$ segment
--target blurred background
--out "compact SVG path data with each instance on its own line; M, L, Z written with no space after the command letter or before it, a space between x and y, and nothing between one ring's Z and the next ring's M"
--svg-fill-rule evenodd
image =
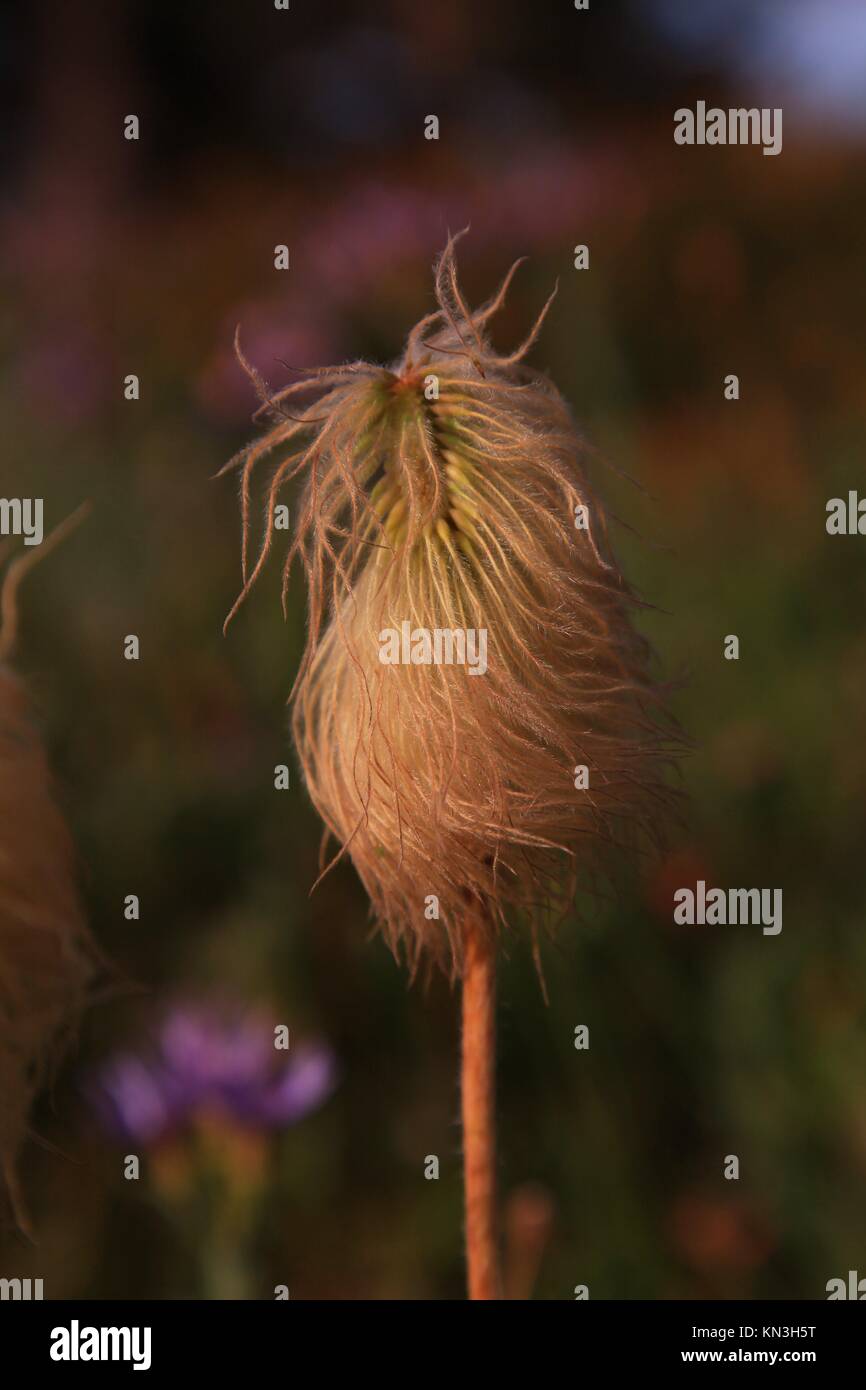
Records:
M236 478L212 475L251 435L255 397L232 352L238 322L246 353L276 388L298 367L363 357L389 361L432 300L431 265L449 230L472 223L460 257L469 303L487 296L516 256L528 256L494 336L503 347L523 335L558 276L561 290L531 361L554 378L597 450L645 492L598 464L599 485L622 522L615 536L625 569L656 608L644 623L666 670L687 677L676 711L697 744L685 771L689 810L665 857L623 877L619 892L545 948L546 1006L525 941L509 942L500 980L500 1182L512 1291L561 1300L586 1283L592 1298L823 1298L827 1279L866 1268L866 946L862 902L866 765L866 572L862 539L826 536L826 501L866 482L866 358L862 227L866 218L866 13L858 0L723 0L531 6L512 0L382 0L357 6L98 2L40 5L0 19L0 411L3 496L44 496L46 531L89 497L91 519L26 582L17 667L28 682L78 848L86 914L111 968L74 1049L37 1107L23 1171L36 1245L6 1221L0 1236L0 1276L43 1277L46 1297L250 1297L438 1299L463 1296L456 996L442 979L413 986L370 931L365 900L351 869L341 864L312 895L320 833L289 749L285 701L304 641L304 586L293 582L287 624L279 612L278 560L224 639L220 625L240 586ZM784 929L674 927L672 891L695 882L784 888ZM674 145L673 111L697 102L784 108L784 151ZM273 1071L273 1029L288 1026L292 1045ZM291 765L291 789L274 790L274 766ZM726 634L739 634L740 661L722 659ZM141 400L123 400L127 374L140 375ZM740 401L724 400L723 378L739 374ZM128 633L140 636L141 660L122 659ZM289 245L291 269L274 270L276 244ZM740 1156L740 1181L723 1178L727 1154ZM126 115L140 117L140 140L122 138ZM139 895L140 921L125 920L124 898ZM575 245L589 246L590 269L574 270ZM440 140L424 140L426 115L439 116ZM577 1025L590 1027L590 1050L574 1050ZM141 1157L138 1181L123 1176L128 1154Z

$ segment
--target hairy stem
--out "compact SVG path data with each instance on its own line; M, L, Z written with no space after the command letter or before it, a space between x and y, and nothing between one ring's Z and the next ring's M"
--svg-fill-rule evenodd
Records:
M495 1192L495 1107L494 1084L495 1045L495 948L475 918L467 923L462 1000L461 1098L462 1108L468 1290L470 1300L495 1300L501 1297L496 1245Z

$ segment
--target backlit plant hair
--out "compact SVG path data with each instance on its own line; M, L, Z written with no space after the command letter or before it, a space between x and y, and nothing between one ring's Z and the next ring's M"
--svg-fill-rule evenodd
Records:
M507 925L524 925L533 936L572 909L576 890L605 878L612 853L651 840L672 799L665 772L677 744L664 715L663 691L650 677L650 648L631 623L638 602L612 557L605 513L586 480L583 445L566 404L551 383L524 365L553 297L519 349L500 355L486 335L519 261L491 300L473 313L462 296L456 272L453 237L434 269L437 307L412 328L402 357L389 368L359 362L308 372L274 395L237 348L272 423L267 433L225 466L241 467L242 589L227 622L248 595L272 549L277 502L291 479L306 476L283 573L283 604L295 557L306 572L309 601L308 641L292 692L294 738L309 793L326 826L321 871L348 853L362 881L385 939L414 971L425 958L463 981L463 1105L470 1295L499 1297L493 1225L493 1010L495 949ZM486 632L487 670L464 664L384 664L381 642L404 625L423 657L426 631ZM259 552L252 554L252 477L258 463L275 455ZM337 851L327 864L326 847L332 837Z
M20 1226L28 1227L17 1175L17 1157L27 1130L30 1106L77 1024L97 958L79 905L72 840L54 796L51 772L32 717L26 689L9 664L17 637L17 589L28 570L76 526L88 510L84 506L53 531L38 548L18 557L9 565L0 593L0 1172Z

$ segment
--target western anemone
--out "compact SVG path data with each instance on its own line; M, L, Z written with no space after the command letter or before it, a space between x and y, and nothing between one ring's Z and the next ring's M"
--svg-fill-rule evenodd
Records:
M3 624L0 628L0 1099L0 1170L20 1225L26 1225L15 1163L26 1132L31 1103L77 1023L96 961L78 898L72 841L63 816L55 800L52 775L33 719L25 686L9 666L17 631L17 588L28 569L77 524L85 510L79 509L34 551L9 565L0 597Z
M306 476L283 572L283 602L295 557L305 570L309 600L308 638L291 697L293 733L309 794L325 825L322 864L350 855L387 942L414 970L426 959L463 980L463 1093L471 1292L480 1298L497 1296L492 1233L492 1082L494 953L506 927L526 927L537 951L538 931L571 911L577 890L610 878L612 856L653 840L674 796L667 779L679 742L665 709L666 689L652 678L650 648L632 622L639 602L611 554L606 513L586 478L587 451L565 402L551 382L523 364L553 298L517 350L501 355L490 342L488 325L503 303L518 261L491 300L472 312L460 292L454 237L434 268L437 307L412 328L401 358L388 368L361 362L311 371L274 395L237 349L260 394L269 430L225 466L241 468L243 588L226 622L248 595L272 550L279 497L292 478ZM252 477L265 457L275 456L260 547L252 560ZM480 647L483 633L484 665L460 657Z

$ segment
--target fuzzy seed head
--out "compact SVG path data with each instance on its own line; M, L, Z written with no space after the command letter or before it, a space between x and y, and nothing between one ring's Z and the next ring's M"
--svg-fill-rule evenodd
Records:
M72 842L63 816L56 803L49 765L31 715L26 689L9 665L15 649L18 626L18 589L27 572L76 528L90 511L85 503L49 534L37 549L10 562L0 587L0 1188L5 1187L20 1227L28 1228L19 1186L16 1160L25 1136L31 1104L76 1028L97 964L97 954L85 925L78 898ZM7 558L8 543L0 548L0 561Z
M26 1222L18 1190L16 1159L26 1132L31 1101L49 1075L51 1064L75 1029L94 970L94 959L77 896L72 845L64 820L55 802L48 764L30 716L24 686L8 668L0 665L0 1170L21 1225Z
M308 791L338 851L351 857L387 940L415 968L424 957L460 974L467 916L493 933L522 920L532 932L570 909L577 886L591 887L606 874L610 853L651 839L673 800L666 773L679 744L650 671L650 650L631 622L637 602L609 551L606 516L585 475L585 448L554 385L522 365L550 302L523 346L507 356L494 351L486 326L504 299L514 268L492 300L472 313L459 292L454 238L436 265L437 309L413 328L401 359L387 369L359 362L310 374L273 397L246 361L274 423L266 435L241 453L244 586L230 619L253 585L270 551L276 502L289 479L306 474L294 538L284 562L284 591L296 556L306 572L309 598L308 641L293 691L293 732ZM279 459L269 488L264 540L254 566L249 565L251 474L266 454ZM484 633L485 661L460 660L460 650L478 652ZM588 786L575 786L576 766L588 768ZM574 523L581 506L589 522L581 530Z

